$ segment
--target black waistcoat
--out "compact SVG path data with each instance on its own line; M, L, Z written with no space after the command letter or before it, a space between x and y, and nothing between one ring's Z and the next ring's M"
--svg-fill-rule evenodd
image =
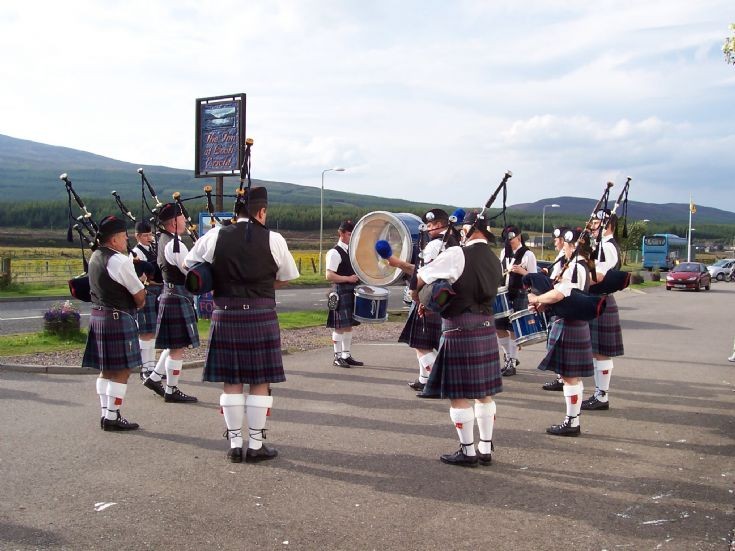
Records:
M152 250L150 248L147 250L138 244L134 248L137 256L140 260L144 260L151 263L155 269L153 276L149 278L149 280L157 283L161 283L163 282L161 269L158 265L157 260L157 256L153 254Z
M523 288L522 279L523 275L509 272L508 285L509 291L516 292ZM529 249L523 244L513 255L514 265L520 266L523 257ZM506 255L504 259L504 265L505 269L509 269L510 263L510 258Z
M487 244L483 242L474 244L463 248L465 263L464 270L459 278L452 286L456 293L446 310L441 315L445 318L450 318L466 312L492 314L493 302L502 279L502 269L499 260Z
M221 228L218 233L212 265L213 269L213 288L215 297L260 298L275 298L274 284L278 268L270 249L270 231L258 222L239 222ZM250 239L248 240L248 226L250 226Z
M349 253L345 251L339 246L335 246L334 249L339 253L340 257L340 263L336 272L339 276L350 276L356 274L351 264L349 257Z
M170 263L166 260L164 252L167 244L173 240L173 235L166 233L161 233L158 240L157 263L162 273L163 281L167 283L171 283L179 285L183 285L185 282L185 275L178 267Z
M132 296L125 286L113 280L108 273L107 266L109 260L116 252L106 247L101 247L93 253L90 259L88 272L90 285L90 292L93 304L100 305L123 310L135 310L136 306Z

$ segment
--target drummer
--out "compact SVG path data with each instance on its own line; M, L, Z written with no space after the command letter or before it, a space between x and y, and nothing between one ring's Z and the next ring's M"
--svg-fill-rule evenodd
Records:
M564 251L564 241L563 236L569 228L562 226L553 229L553 234L554 246L558 253L551 267L550 271L544 268L544 271L548 274L553 281L563 266L566 262L566 257ZM548 381L542 385L542 390L553 391L563 391L563 379L557 373L557 377L552 381Z
M398 341L408 344L411 348L415 349L419 366L419 378L407 384L412 389L419 392L423 391L438 351L441 334L441 316L437 313L426 309L416 301L412 301L411 307L408 318ZM429 241L422 250L420 264L426 265L430 263L445 250L450 247L459 245L459 240L455 230L449 230L449 214L441 208L434 208L424 214L423 221L426 225ZM391 254L387 259L390 266L398 268L411 277L409 287L413 292L416 288L416 266ZM461 225L462 220L456 222Z
M506 245L499 255L505 279L504 285L508 287L509 302L514 312L518 312L528 307L527 294L522 285L522 277L528 273L537 273L537 262L534 253L526 246L520 229L514 225L507 225L501 234ZM505 360L501 370L502 376L512 376L516 374L516 366L520 363L517 359L517 347L515 343L515 338L509 316L494 320L499 343L505 354Z
M338 229L339 240L335 246L326 253L326 279L334 285L328 301L329 310L326 327L332 329L332 338L334 350L334 356L333 365L344 368L364 365L364 363L356 360L351 356L352 328L361 324L354 317L354 296L355 288L359 280L351 264L349 256L349 245L354 224L351 220L343 220Z

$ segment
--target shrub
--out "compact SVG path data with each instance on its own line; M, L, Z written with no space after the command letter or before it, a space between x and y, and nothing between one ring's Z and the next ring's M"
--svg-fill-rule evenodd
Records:
M80 314L78 308L68 300L67 301L54 303L44 314L44 332L48 334L57 335L63 337L67 337L76 335L80 333Z

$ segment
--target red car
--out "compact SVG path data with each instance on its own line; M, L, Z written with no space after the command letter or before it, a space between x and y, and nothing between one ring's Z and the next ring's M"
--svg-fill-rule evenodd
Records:
M703 288L710 291L711 283L711 276L707 268L704 264L696 262L683 262L676 266L667 274L666 281L666 290L671 290L672 288L681 289L692 289L698 292Z

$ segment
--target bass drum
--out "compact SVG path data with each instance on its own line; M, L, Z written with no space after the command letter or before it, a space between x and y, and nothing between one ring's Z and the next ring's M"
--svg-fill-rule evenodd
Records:
M380 286L391 285L400 279L404 273L399 269L389 266L387 262L378 255L375 249L376 241L385 240L390 244L394 256L405 262L412 262L414 247L418 240L419 232L419 227L422 222L418 216L410 213L392 213L384 211L375 211L365 215L356 224L352 233L349 249L349 256L353 269L361 281L369 285Z

